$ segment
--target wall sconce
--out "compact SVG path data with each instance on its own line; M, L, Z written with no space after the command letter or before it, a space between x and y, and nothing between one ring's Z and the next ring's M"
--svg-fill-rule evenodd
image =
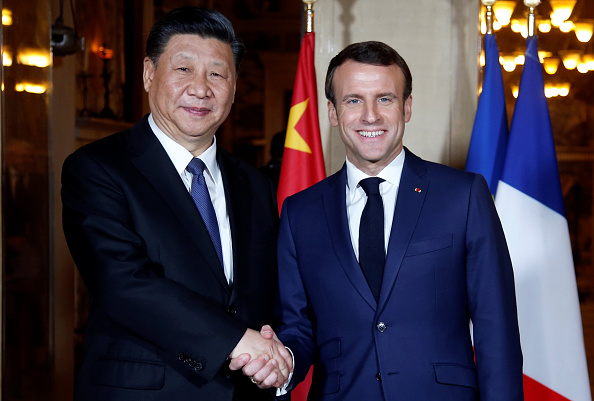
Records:
M516 61L515 63L516 56L512 55L507 55L505 56L500 56L500 63L502 64L503 68L506 72L512 72L515 70L516 66Z
M41 94L45 93L47 89L47 85L45 84L35 84L28 82L20 82L15 85L15 91L20 92L25 92L35 94Z
M516 98L518 97L519 91L519 86L517 85L512 85L511 88L513 97Z
M110 107L110 96L109 83L111 74L108 70L107 66L109 61L113 58L114 53L113 49L106 48L105 44L99 48L98 55L103 61L103 69L101 77L103 78L104 84L104 107L99 114L98 117L103 118L115 119L116 117Z
M565 33L569 33L570 31L574 29L574 23L571 21L563 21L558 27L561 32Z
M43 68L48 67L51 63L51 58L49 53L43 50L39 49L34 49L26 48L21 50L17 54L17 61L19 64L38 67Z
M549 58L545 58L543 63L545 72L550 75L554 75L557 71L560 63L560 59L556 57L547 57Z
M2 54L2 65L6 67L7 67L11 66L13 62L13 58L11 54L5 49L3 49Z
M586 54L582 56L582 62L586 64L588 68L589 71L594 71L594 54Z
M516 33L520 33L524 30L528 31L527 30L527 19L513 19L510 26L511 30Z
M576 67L578 72L584 74L588 72L589 72L588 65L581 60L582 61L578 62L577 67Z
M591 38L593 34L594 30L594 21L590 20L583 20L574 23L576 37L580 42L584 43L588 42Z
M516 1L498 0L493 6L493 10L495 14L496 20L502 25L500 26L505 26L509 25L511 17L516 6Z
M548 33L551 31L552 27L551 21L547 19L548 20L543 20L539 21L538 26L538 30L542 33Z
M562 59L564 67L568 70L572 70L575 69L580 62L581 57L581 53L577 51L569 51L565 50L567 51L559 51L559 53Z
M522 53L518 54L514 57L514 63L517 65L524 65L525 61L525 55Z
M13 24L12 14L11 10L3 8L2 11L2 25L7 26L9 26Z
M570 90L570 84L568 83L562 83L558 85L559 92L559 96L560 96L564 97L568 95Z
M570 17L577 0L550 0L549 2L551 7L553 11L551 14L551 21L554 26L559 26L562 22L567 20Z

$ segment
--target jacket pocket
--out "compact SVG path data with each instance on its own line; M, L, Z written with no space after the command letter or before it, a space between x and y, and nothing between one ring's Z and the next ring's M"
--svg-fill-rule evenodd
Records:
M331 394L338 392L340 389L340 371L336 370L336 363L334 359L341 355L341 338L333 338L318 346L318 357L321 363L314 370L314 382L318 385L313 389L314 393ZM318 375L323 376L316 380Z
M440 364L434 364L435 377L437 382L443 384L455 385L469 387L477 391L477 382L475 370L473 368L457 364L438 363Z
M405 254L406 257L418 255L436 251L447 248L451 247L453 244L453 234L447 234L442 236L421 241L413 243L409 245Z
M91 380L94 384L113 387L142 390L158 390L164 387L165 373L165 365L153 362L140 361L120 359L100 358L95 363Z

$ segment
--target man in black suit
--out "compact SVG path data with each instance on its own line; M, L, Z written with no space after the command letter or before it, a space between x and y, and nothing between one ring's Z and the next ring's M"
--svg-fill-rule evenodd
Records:
M228 20L217 11L192 6L174 10L157 22L148 36L143 78L152 112L132 128L87 145L66 158L62 174L63 226L70 250L91 297L84 360L77 381L76 400L270 400L271 393L260 388L283 386L292 368L291 356L269 330L277 285L276 266L277 208L272 184L257 172L217 146L215 132L228 115L234 99L238 69L245 51ZM252 380L228 368L228 359L238 357L260 359L264 367Z

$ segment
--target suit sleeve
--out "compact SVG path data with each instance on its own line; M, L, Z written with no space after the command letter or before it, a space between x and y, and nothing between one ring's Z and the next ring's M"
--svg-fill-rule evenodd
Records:
M293 377L289 387L289 391L305 379L311 365L314 361L315 343L314 345L315 318L300 272L293 233L291 229L291 223L290 208L291 200L289 196L283 204L278 241L278 255L279 283L278 300L275 307L277 319L282 325L277 333L279 338L285 346L289 347L293 353L295 362Z
M501 400L512 401L523 401L522 355L519 336L513 270L504 235L491 194L483 177L476 175L471 188L466 242L467 284L470 312L473 325L473 335L477 372L478 385L481 401Z
M246 326L228 316L221 304L191 290L183 284L165 277L163 267L149 258L145 241L137 232L133 224L133 213L121 188L123 180L114 178L113 173L88 155L76 153L65 161L62 174L63 227L70 250L95 305L99 305L110 320L141 339L152 343L170 363L179 364L182 369L190 368L198 375L206 380L211 380L221 368L229 354L245 332Z

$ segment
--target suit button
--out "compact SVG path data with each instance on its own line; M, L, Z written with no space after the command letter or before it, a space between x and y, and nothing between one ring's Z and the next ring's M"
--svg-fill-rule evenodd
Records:
M237 313L236 309L235 309L232 307L231 307L227 309L227 313L231 315L235 315Z
M382 332L383 333L387 328L386 324L383 322L379 322L376 327L377 327L378 331Z
M203 364L199 362L197 362L192 368L193 370L198 371L203 369Z
M375 377L378 382L381 382L381 373L378 372Z
M180 361L184 361L187 357L187 355L183 353L179 353L178 358Z

